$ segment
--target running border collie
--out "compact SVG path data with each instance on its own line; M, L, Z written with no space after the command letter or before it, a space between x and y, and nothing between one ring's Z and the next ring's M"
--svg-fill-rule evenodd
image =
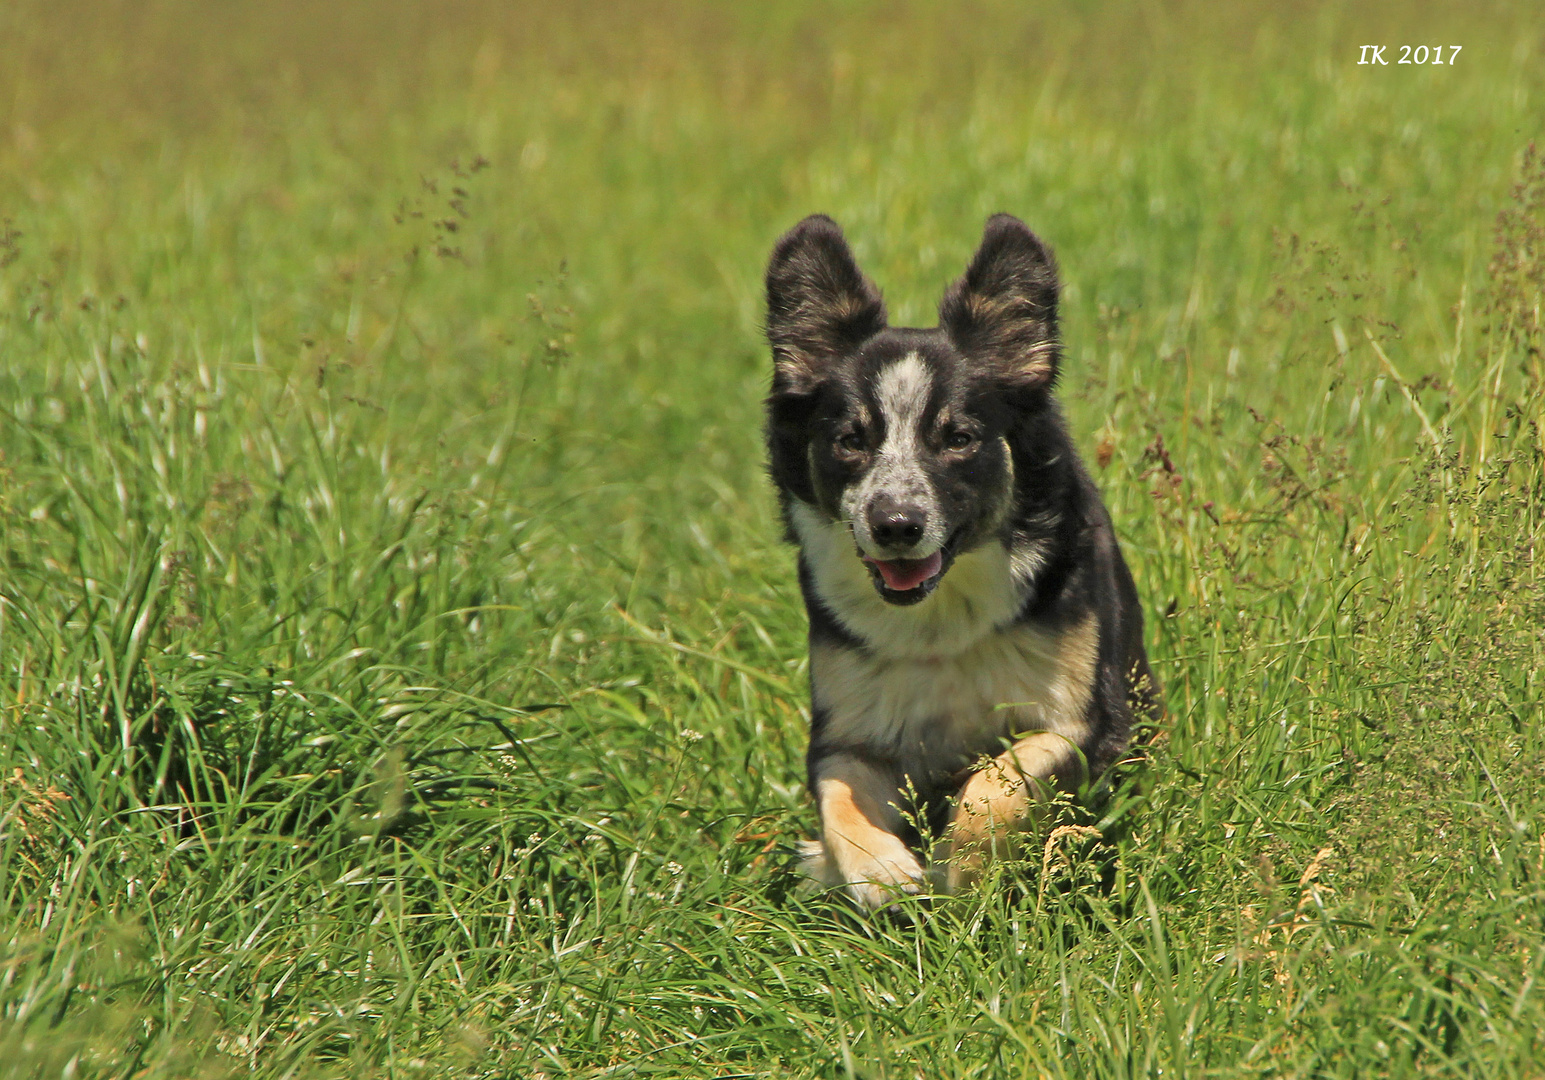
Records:
M1052 392L1059 368L1058 274L1051 251L1021 221L1003 213L989 218L978 252L943 297L937 329L889 328L881 293L861 271L836 222L823 214L807 217L777 242L767 273L767 332L775 364L765 432L789 541L799 545L799 580L808 611L812 713L807 779L821 815L822 839L801 845L804 870L873 910L931 885L953 890L978 879L988 859L1011 850L1014 836L1034 827L1049 797L1091 781L1124 752L1135 716L1155 716L1159 697L1143 648L1140 602L1097 489L1079 460Z

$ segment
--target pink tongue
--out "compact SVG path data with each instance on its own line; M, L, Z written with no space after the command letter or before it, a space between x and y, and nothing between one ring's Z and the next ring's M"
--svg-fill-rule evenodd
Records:
M938 551L922 559L869 560L879 571L887 587L896 592L905 592L916 588L937 574L942 566L942 556Z

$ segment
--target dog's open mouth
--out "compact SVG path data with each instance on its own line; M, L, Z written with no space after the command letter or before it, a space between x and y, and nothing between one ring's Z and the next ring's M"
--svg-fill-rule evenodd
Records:
M951 560L946 550L942 549L920 559L903 559L881 560L861 555L882 598L891 604L904 605L915 603L927 597L939 583Z

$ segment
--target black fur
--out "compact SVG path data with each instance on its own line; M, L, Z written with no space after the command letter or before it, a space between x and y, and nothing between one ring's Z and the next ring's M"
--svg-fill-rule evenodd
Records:
M1048 389L1055 377L1060 357L1057 323L1058 282L1055 261L1049 249L1017 218L999 213L988 220L980 247L965 273L948 290L940 306L941 326L961 352L983 367L992 370L1001 382Z

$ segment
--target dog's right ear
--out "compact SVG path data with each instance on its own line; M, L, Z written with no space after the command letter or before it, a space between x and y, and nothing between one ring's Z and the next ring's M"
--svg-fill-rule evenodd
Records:
M837 223L826 215L816 214L804 219L780 239L773 251L766 277L768 311L766 332L774 355L773 394L809 394L824 380L832 365L886 326L886 313L879 289L860 271Z

